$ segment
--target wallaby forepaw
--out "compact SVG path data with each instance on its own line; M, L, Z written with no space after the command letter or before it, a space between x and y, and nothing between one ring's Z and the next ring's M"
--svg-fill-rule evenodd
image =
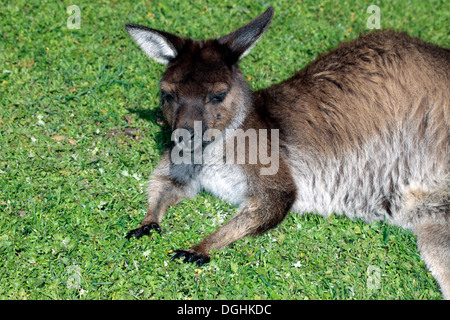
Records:
M199 266L200 266L209 262L210 258L207 254L206 256L202 254L197 253L185 250L175 250L174 253L175 253L170 260L171 261L178 258L184 258L183 262L186 263L194 263L194 262Z
M153 229L157 231L159 233L161 233L161 229L159 225L156 223L152 222L152 223L142 226L136 229L132 230L126 235L126 239L134 238L138 238L137 239L145 235L150 235L150 231Z

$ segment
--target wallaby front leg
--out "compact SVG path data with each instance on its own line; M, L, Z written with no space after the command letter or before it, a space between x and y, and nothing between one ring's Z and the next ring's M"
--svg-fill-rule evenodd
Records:
M176 250L174 255L171 260L178 258L184 257L184 262L196 262L198 266L210 261L210 256L209 252L212 250L217 250L221 249L235 241L247 236L261 233L276 226L286 215L290 208L291 200L289 196L284 198L262 200L258 198L250 198L242 204L237 215L230 220L224 225L207 237L197 245L188 250Z
M155 171L150 182L148 191L149 195L149 206L145 217L138 228L130 231L125 238L139 238L145 235L149 235L151 230L154 229L160 232L160 224L163 216L166 212L169 206L174 205L187 198L190 198L194 196L196 192L193 188L188 185L175 182L170 178L168 170L169 166L168 160L162 162Z
M168 207L176 204L188 197L183 187L178 186L166 177L155 177L151 182L149 189L149 206L145 217L138 228L130 231L125 238L139 238L145 235L149 235L151 230L154 229L160 232L160 224L163 216L166 212Z

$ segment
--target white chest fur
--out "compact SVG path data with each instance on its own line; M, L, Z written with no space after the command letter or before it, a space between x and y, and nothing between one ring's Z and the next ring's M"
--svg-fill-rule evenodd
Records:
M203 158L203 168L197 179L200 189L210 193L231 203L231 204L238 205L246 199L247 187L246 177L239 165L230 163L225 163L222 150L223 145L222 141L216 141L205 150Z

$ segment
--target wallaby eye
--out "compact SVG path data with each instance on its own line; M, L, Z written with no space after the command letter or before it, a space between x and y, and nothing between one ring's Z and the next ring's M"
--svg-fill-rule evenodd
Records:
M228 92L222 92L220 93L214 94L210 94L209 97L210 102L214 104L217 104L223 102L226 97L226 96Z
M161 93L161 99L163 103L171 103L175 101L176 100L176 96L173 94L169 92L162 90Z

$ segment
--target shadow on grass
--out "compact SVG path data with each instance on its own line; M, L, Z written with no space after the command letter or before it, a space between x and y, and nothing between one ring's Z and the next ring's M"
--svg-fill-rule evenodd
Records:
M129 112L136 115L140 118L144 120L158 125L161 129L154 133L155 140L157 144L157 150L160 155L168 148L169 148L172 142L171 139L171 131L169 126L165 120L161 110L159 108L156 110L136 108L126 108Z

